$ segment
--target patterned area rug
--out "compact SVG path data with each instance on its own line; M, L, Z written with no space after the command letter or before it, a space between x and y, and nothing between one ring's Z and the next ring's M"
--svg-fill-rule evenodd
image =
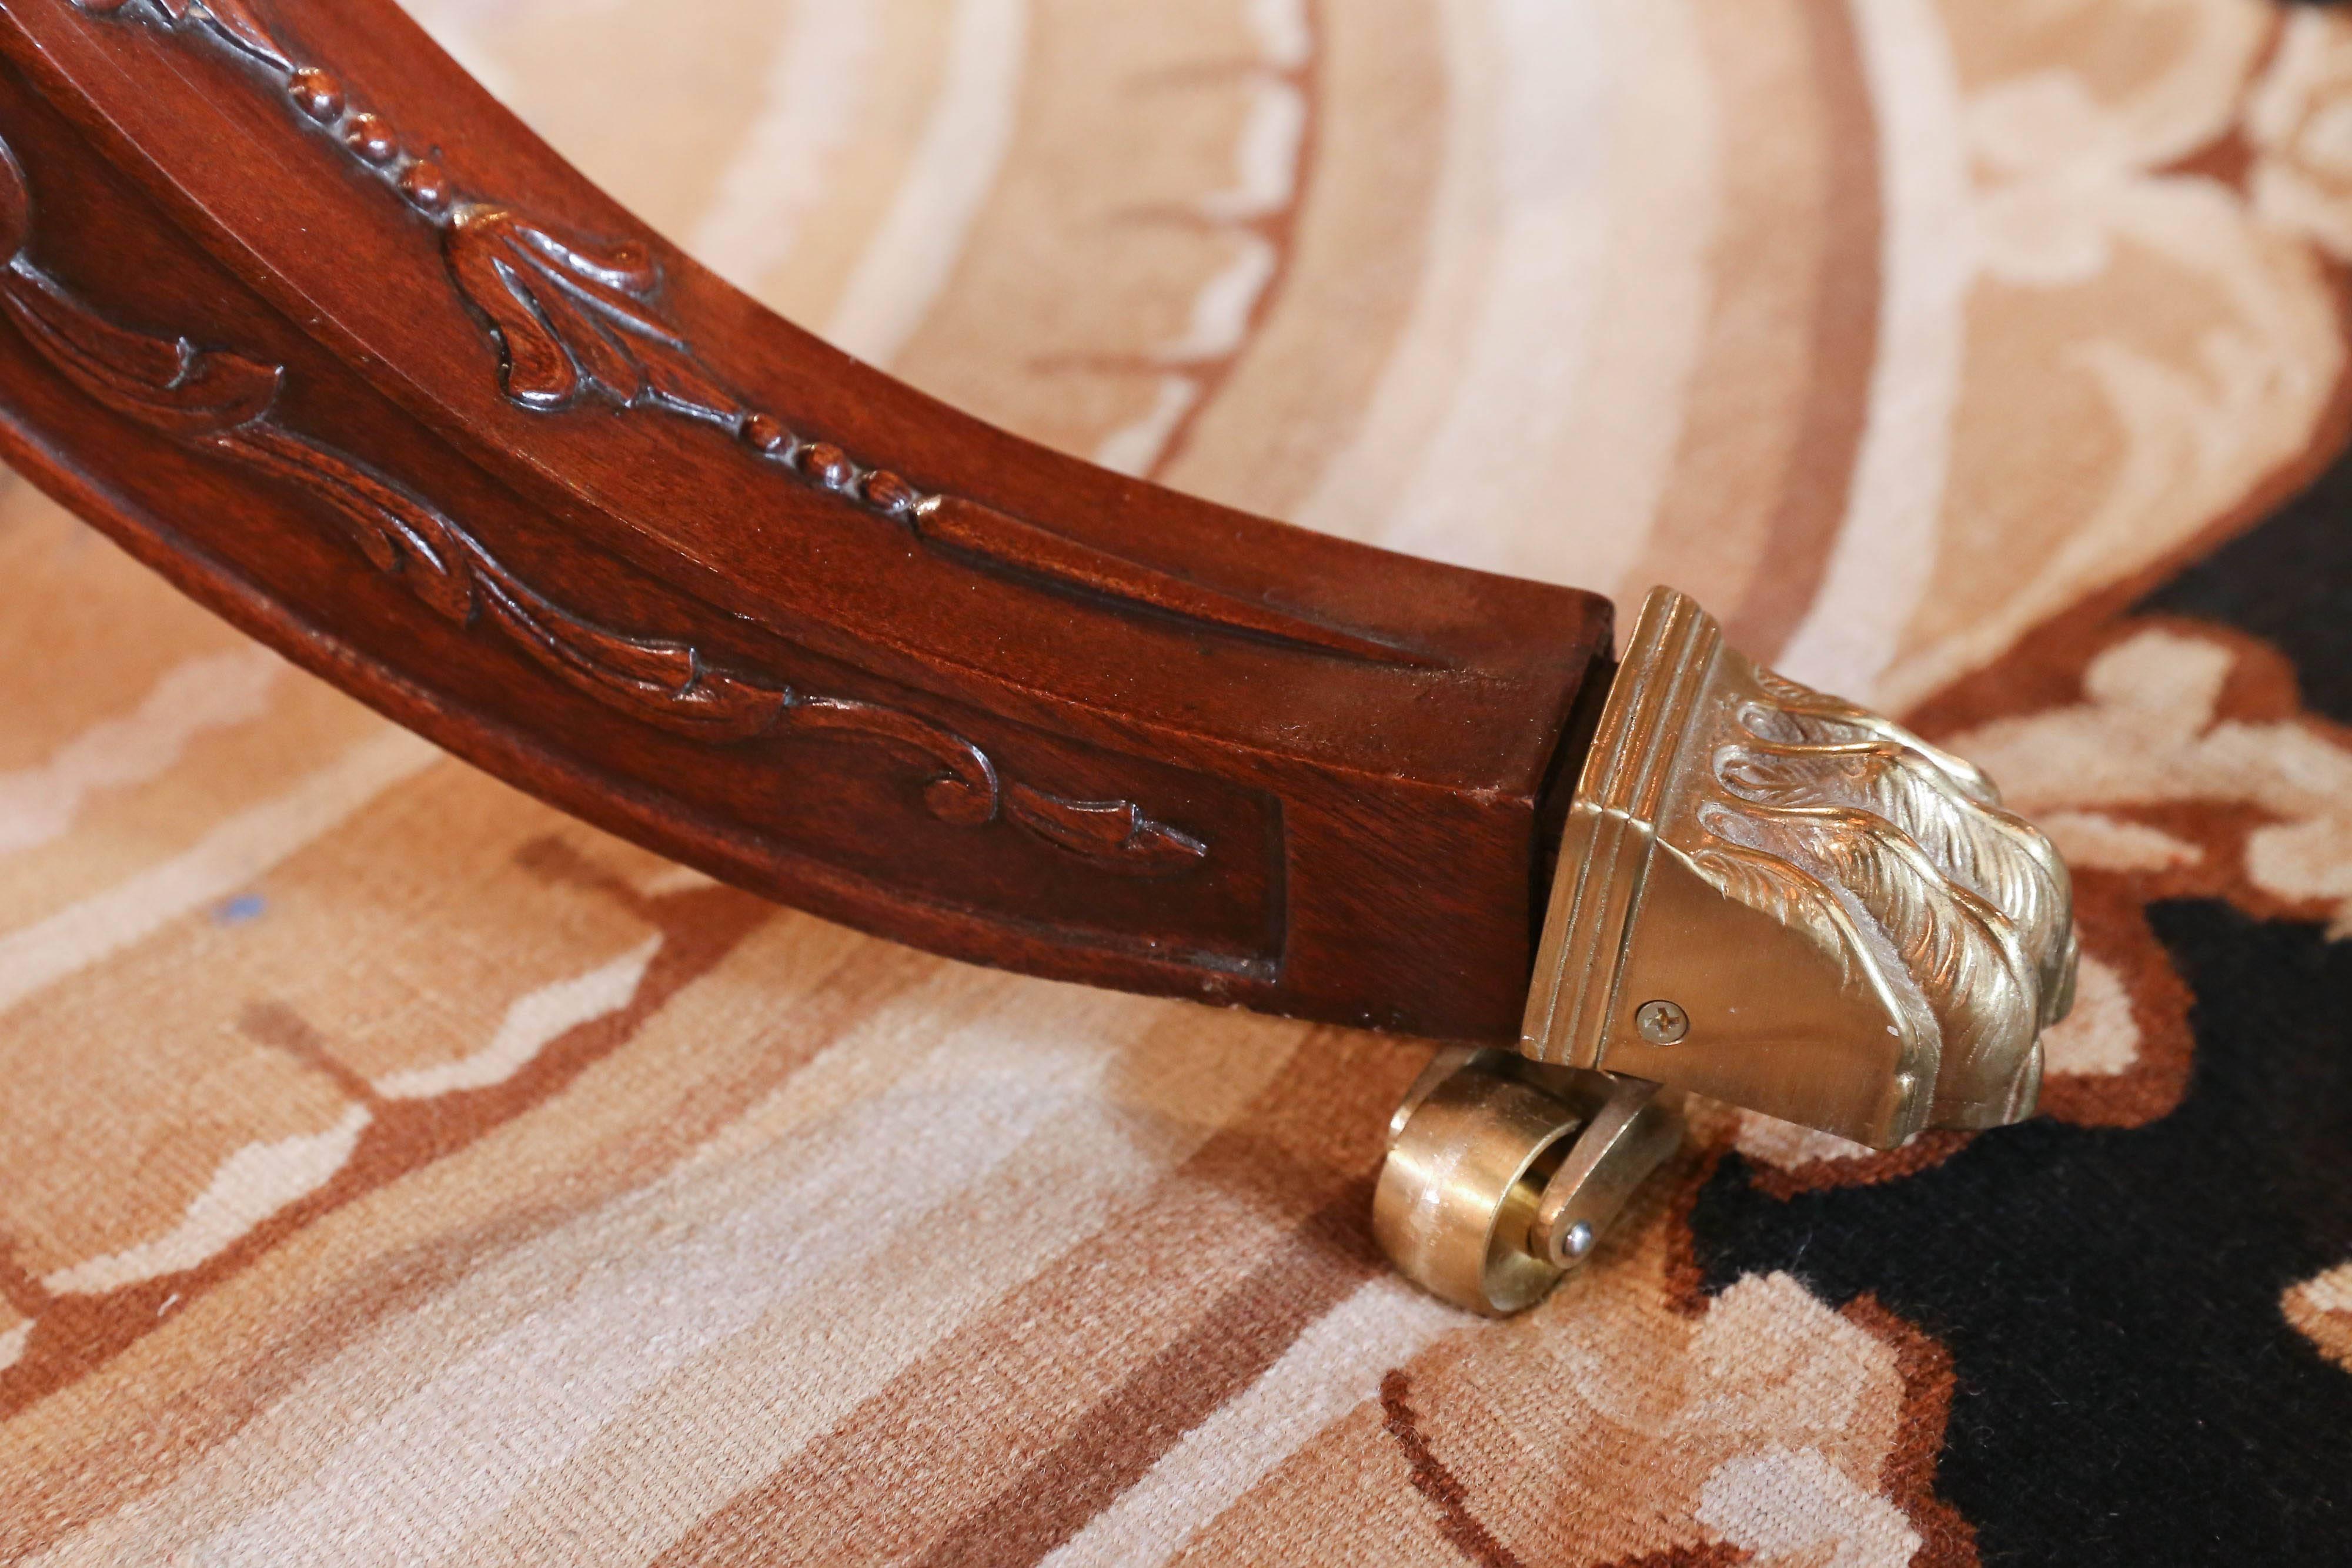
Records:
M1474 1323L1391 1280L1366 1230L1380 1128L1428 1046L1029 981L942 962L772 908L584 829L445 758L236 638L16 482L0 509L0 1562L75 1564L1333 1563L1923 1565L2342 1562L2352 1525L2352 17L2224 0L425 0L419 16L496 90L650 220L781 309L930 390L1065 449L1323 530L1618 593L1675 581L1794 675L1895 708L1994 771L2077 868L2085 969L2033 1124L1880 1155L1718 1107L1585 1274L1519 1321Z

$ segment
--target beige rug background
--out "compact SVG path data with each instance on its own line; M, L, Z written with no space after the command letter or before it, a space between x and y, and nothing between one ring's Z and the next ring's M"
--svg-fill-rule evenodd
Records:
M1970 1563L1969 1527L1933 1495L1951 1368L1932 1338L1864 1301L1836 1312L1786 1274L1697 1295L1673 1181L1551 1304L1511 1324L1474 1325L1388 1279L1363 1233L1380 1124L1427 1047L1014 978L935 960L768 907L571 822L400 733L185 604L18 481L0 524L0 1562L52 1563ZM2242 522L2339 444L2352 225L2352 23L2224 0L413 0L419 19L542 132L646 217L780 310L935 392L1052 444L1236 505L1414 552L1637 596L1672 580L1795 675L1899 709L1925 700L2056 830L2124 931L2135 884L2208 852L2110 807L2189 794L2251 802L2296 839L2210 850L2231 895L2345 918L2352 870L2352 753L2297 719L2252 750L2200 750L2235 653L2155 632L2103 652L2089 700L1948 695L2042 623L2082 615ZM2094 932L2081 1010L2052 1042L2053 1108L2110 1124L2168 1109L2179 1001L2160 960ZM1769 1169L1864 1172L1849 1149L1757 1119L1707 1113L1685 1171L1733 1141ZM2304 1284L2283 1309L2352 1365L2352 1265Z

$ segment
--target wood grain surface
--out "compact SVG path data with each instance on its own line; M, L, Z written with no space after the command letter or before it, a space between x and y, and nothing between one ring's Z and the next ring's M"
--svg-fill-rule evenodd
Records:
M1572 782L1571 711L1609 654L1609 606L1601 597L1422 561L1276 525L1054 454L958 414L786 324L675 250L558 159L384 0L352 5L120 5L28 0L0 26L13 340L0 350L12 454L26 469L206 604L437 742L583 817L767 895L939 951L1040 973L1427 1034L1510 1039L1524 994L1538 886L1556 841L1544 795Z

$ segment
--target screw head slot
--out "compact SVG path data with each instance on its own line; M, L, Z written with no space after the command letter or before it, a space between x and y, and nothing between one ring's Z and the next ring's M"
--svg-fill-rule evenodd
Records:
M1670 1000L1659 999L1644 1003L1636 1010L1635 1020L1637 1031L1645 1042L1654 1046L1666 1046L1679 1042L1688 1035L1690 1021L1687 1013L1681 1006Z

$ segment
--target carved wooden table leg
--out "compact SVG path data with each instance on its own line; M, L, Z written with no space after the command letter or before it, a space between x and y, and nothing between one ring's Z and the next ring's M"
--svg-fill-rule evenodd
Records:
M1525 1126L1488 1206L1531 1202L1537 1230L1465 1220L1556 1270L1670 1141L1664 1100L1567 1072L1609 1072L1697 1089L1876 1142L1929 1124L1986 1124L2031 1108L2034 1030L2061 1007L2071 960L2063 870L1972 773L1872 717L1791 688L1721 650L1709 622L1678 600L1654 602L1612 690L1610 606L1596 595L1418 561L1251 517L1051 454L948 410L777 319L647 232L487 96L385 0L11 0L0 12L0 440L10 460L197 599L383 712L559 807L766 895L934 951L1049 976L1521 1049L1560 1071L1513 1068L1492 1094L1429 1084L1426 1113L1512 1101ZM1485 1252L1432 1284L1492 1307Z

